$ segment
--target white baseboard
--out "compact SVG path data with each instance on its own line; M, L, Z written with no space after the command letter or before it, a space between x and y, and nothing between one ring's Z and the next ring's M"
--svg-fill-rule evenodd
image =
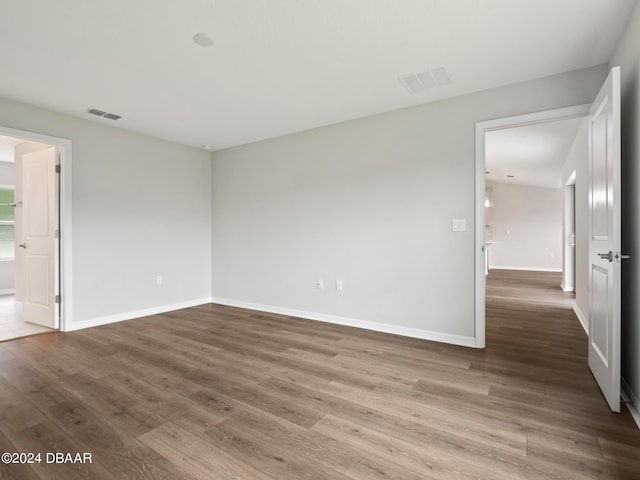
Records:
M588 335L588 320L587 318L582 311L578 308L577 304L573 305L573 310L577 317L586 334Z
M0 291L0 295L8 295L13 294L15 293L15 289L1 289Z
M622 394L622 398L627 402L627 406L634 420L640 429L640 401L626 381L621 377Z
M375 322L332 315L273 306L213 297L212 303L264 312L284 315L346 326L359 328L386 333L456 345L476 348L475 338L452 334L431 331Z
M207 298L196 299L188 301L154 307L107 316L90 319L73 323L65 327L66 332L99 326L110 324L142 317L159 314L182 309L212 303L212 297L205 297Z
M561 273L563 269L559 268L533 267L509 266L499 266L491 265L490 270L505 270L528 271L551 272L557 273Z

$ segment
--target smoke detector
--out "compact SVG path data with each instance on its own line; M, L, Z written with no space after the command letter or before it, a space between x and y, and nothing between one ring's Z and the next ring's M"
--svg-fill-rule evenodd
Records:
M214 40L204 33L198 33L192 36L194 43L195 43L200 46L204 47L208 47L213 45L214 44Z

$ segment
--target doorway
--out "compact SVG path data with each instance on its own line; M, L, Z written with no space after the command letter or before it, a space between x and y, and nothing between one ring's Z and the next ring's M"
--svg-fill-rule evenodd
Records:
M62 175L65 168L70 168L71 141L28 132L0 127L0 341L56 330L65 330L69 321L65 298L69 285L70 258L66 258L69 248L70 220L64 212L70 208L69 176Z
M541 168L529 165L530 172L523 171L516 173L505 170L508 166L503 165L487 170L487 136L493 133L521 127L542 125L548 122L585 118L589 111L589 104L572 107L494 120L476 124L476 255L476 265L475 269L476 287L475 331L476 347L483 349L486 345L486 274L492 265L507 267L511 270L532 270L553 271L562 271L562 247L559 253L541 249L547 256L533 261L520 255L524 244L540 233L535 229L528 233L524 222L520 222L516 233L507 224L496 225L495 214L490 209L495 208L496 192L500 191L504 198L519 196L515 201L522 205L526 204L525 198L530 192L526 194L511 187L518 176L534 178L541 172ZM530 206L533 211L539 206L535 203L546 201L545 195L538 193ZM505 243L510 243L510 247L502 249L502 255L498 255L498 245L501 240ZM514 212L507 211L503 218L514 217ZM562 197L561 184L557 184L558 194ZM562 204L559 205L558 214L562 218ZM562 219L557 224L561 230ZM514 208L513 202L508 208ZM560 291L560 280L557 287ZM533 238L534 242L540 239Z

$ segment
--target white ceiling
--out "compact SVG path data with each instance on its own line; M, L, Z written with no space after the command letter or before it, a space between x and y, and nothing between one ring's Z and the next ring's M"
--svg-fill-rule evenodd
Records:
M562 168L575 138L583 118L574 118L565 120L548 122L487 132L485 139L485 169L488 173L485 177L488 182L506 183L551 188L559 188L562 183ZM507 176L512 174L513 178Z
M489 88L600 64L607 62L636 0L173 0L120 0L98 1L76 0L0 0L0 95L61 112L195 146L209 144L218 149ZM445 66L453 84L411 96L397 78ZM86 114L90 106L123 116L115 122ZM216 41L212 47L200 47L192 41L193 35L202 31Z

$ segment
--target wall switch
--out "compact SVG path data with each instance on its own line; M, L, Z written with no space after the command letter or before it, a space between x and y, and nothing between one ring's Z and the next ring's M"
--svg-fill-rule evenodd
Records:
M161 275L158 275L155 277L156 285L161 285L163 283L163 279Z
M466 220L464 219L453 219L452 222L452 231L457 232L466 231Z
M342 280L336 280L336 290L338 291L342 291L343 289L343 284Z
M323 289L323 279L317 279L316 282L316 288L319 289Z

